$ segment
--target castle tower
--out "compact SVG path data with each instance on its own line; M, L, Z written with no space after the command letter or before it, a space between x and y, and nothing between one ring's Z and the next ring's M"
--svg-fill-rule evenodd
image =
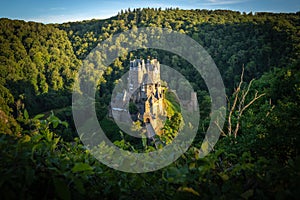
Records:
M153 59L152 61L151 59L151 64L153 67L153 81L156 83L160 82L160 64L158 60L157 59Z
M130 61L129 79L128 84L128 88L130 92L133 92L134 89L137 89L138 86L140 86L143 80L144 75L145 71L145 65L144 60L138 59L134 59L136 60Z

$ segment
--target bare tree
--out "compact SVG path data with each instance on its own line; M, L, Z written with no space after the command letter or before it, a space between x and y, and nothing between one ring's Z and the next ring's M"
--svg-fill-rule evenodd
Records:
M228 108L229 112L227 120L227 134L218 124L218 122L214 122L218 127L220 130L222 135L230 135L228 136L234 135L235 139L237 136L237 134L240 128L241 118L242 117L245 110L250 106L257 100L266 94L262 93L264 94L258 94L258 91L256 91L253 98L247 103L245 102L246 98L249 94L250 89L254 80L254 79L251 80L247 87L243 88L243 86L244 80L243 82L244 74L244 64L243 66L239 84L238 85L235 89L233 95L232 93L233 101L231 106L229 98L227 98L228 102ZM235 115L236 119L236 123L233 123L233 115Z

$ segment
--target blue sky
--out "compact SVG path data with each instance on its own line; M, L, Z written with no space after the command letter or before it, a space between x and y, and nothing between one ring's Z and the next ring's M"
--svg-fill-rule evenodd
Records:
M110 17L117 14L121 9L151 7L159 7L163 8L170 7L178 7L184 9L226 9L235 10L243 12L257 12L261 11L268 12L295 12L300 11L300 0L172 0L123 0L119 1L115 0L51 0L47 1L41 0L8 0L10 1L1 2L0 13L0 17L3 17L13 19L20 19L28 21L34 21L46 23L60 23L70 21L76 21L88 19L102 19Z

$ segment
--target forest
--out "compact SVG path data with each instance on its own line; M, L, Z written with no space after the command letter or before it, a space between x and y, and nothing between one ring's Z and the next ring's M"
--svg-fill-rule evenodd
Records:
M300 13L244 13L227 10L194 10L141 8L122 10L115 16L102 20L90 20L57 24L46 24L1 18L0 23L0 199L190 199L298 199L300 184L299 132L300 126ZM172 164L159 170L145 173L126 173L112 169L98 161L83 145L76 130L72 114L72 94L78 71L97 44L125 31L134 30L142 27L152 27L167 28L189 36L200 44L211 56L219 70L225 85L227 101L224 127L220 127L221 136L211 152L203 158L199 158L199 149L210 122L211 102L209 91L201 75L183 58L170 52L156 49L142 49L131 52L121 48L123 55L114 60L110 65L103 68L97 81L96 105L97 117L107 136L117 147L133 152L148 152L155 150L154 146L132 137L122 132L108 115L112 90L121 76L129 70L129 61L134 57L146 58L150 56L180 72L191 84L197 95L200 113L199 125L196 137L189 149ZM180 107L169 92L167 97L171 113L164 127L165 136L161 139L170 143L178 127ZM147 38L141 34L132 36L135 42L142 45ZM174 80L173 84L180 88L185 84L179 80ZM108 47L108 52L118 49L120 44ZM101 55L94 53L93 57L101 59Z

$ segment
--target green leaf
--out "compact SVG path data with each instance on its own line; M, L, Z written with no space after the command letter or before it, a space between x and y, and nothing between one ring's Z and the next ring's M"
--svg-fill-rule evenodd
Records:
M196 163L194 162L189 164L189 168L190 170L195 169L196 165Z
M46 135L46 140L50 142L51 140L52 142L53 134L53 133L49 131L45 133Z
M21 140L22 143L25 143L30 141L31 139L31 137L27 135L25 135Z
M60 123L67 128L68 128L68 124L69 125L67 122L64 121Z
M74 167L73 166L72 171L73 173L85 171L92 171L93 169L89 164L85 163L76 163Z
M181 187L178 189L179 190L177 191L190 193L197 196L200 196L200 194L192 188L190 187Z
M31 137L32 142L34 142L35 143L40 141L43 137L42 135L38 134L35 135Z
M36 120L41 118L44 117L44 114L40 114L36 115L33 119Z
M58 126L59 122L60 121L54 121L53 119L52 124L53 122L53 128L56 128Z
M142 140L142 144L145 149L147 148L147 139L143 134Z
M35 161L34 160L34 157L35 151L42 147L42 144L40 143L38 144L37 144L32 147L31 156L31 160Z
M209 151L209 142L205 140L202 144L201 146L201 150L205 156Z
M29 115L26 109L24 111L24 116L25 120L28 120L29 119Z

